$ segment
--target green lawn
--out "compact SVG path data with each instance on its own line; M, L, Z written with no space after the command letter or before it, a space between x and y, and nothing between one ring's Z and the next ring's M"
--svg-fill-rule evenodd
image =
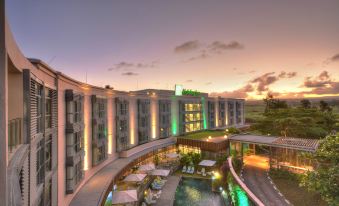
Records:
M276 177L271 175L272 180L280 191L285 197L287 199L294 205L303 206L315 205L318 206L327 206L327 203L321 199L320 195L313 192L309 192L306 188L302 187L300 187L298 181L292 179L288 179L279 177Z
M184 138L193 139L199 139L197 140L201 139L209 137L209 136L214 137L224 136L227 133L223 130L208 130L204 131L188 134L180 137Z

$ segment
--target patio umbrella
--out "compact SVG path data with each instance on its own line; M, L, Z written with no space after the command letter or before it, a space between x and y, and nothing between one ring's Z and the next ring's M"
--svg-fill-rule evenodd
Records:
M204 160L200 162L199 165L202 166L211 167L215 165L216 161L210 160Z
M142 165L137 169L140 171L147 171L154 170L155 169L155 165L153 163L149 163L149 164Z
M139 182L143 180L147 175L148 174L131 174L129 175L122 181L127 182Z
M119 191L113 192L112 199L112 204L124 204L128 203L135 202L138 200L137 195L137 191L135 190L127 190L123 191Z
M152 171L151 175L158 176L168 176L170 172L170 170L158 169L156 169Z
M166 154L166 157L171 158L175 158L179 157L179 154L175 153L170 153Z

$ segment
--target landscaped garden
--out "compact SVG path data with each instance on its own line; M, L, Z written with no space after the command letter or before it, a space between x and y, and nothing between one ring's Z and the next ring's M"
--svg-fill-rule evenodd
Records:
M201 140L205 139L209 137L213 138L214 137L220 137L226 135L235 134L239 133L239 130L233 127L230 127L230 128L223 130L206 130L193 133L188 134L183 136L178 137L181 138L185 138L190 139Z

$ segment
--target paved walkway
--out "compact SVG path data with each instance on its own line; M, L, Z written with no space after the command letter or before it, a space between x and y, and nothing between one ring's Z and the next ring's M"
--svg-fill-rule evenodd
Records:
M176 189L180 181L181 177L179 176L171 176L167 178L167 181L163 189L159 199L157 199L157 202L153 205L156 206L172 206L174 203L174 201Z
M119 172L131 162L135 159L143 155L156 149L166 147L173 144L175 142L169 142L171 143L166 143L149 148L142 151L127 158L120 158L110 163L103 168L87 181L85 184L76 195L71 202L70 206L96 206L100 204L100 200L104 198L104 194L112 180Z
M244 182L247 186L265 205L266 206L286 206L290 205L285 201L285 198L278 193L273 186L268 178L266 170L256 167L249 165L245 165L244 167L243 174Z

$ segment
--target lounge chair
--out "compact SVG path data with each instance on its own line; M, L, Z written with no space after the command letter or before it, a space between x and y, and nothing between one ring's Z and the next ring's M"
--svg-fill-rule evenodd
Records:
M191 174L194 174L195 169L193 165L191 169Z
M201 172L202 174L202 176L206 176L205 169L206 168L202 168Z
M185 173L186 171L186 166L183 166L182 171L182 173Z
M198 175L202 174L201 171L197 170L197 174L200 174Z
M191 168L192 167L188 166L186 172L186 173L190 173Z

